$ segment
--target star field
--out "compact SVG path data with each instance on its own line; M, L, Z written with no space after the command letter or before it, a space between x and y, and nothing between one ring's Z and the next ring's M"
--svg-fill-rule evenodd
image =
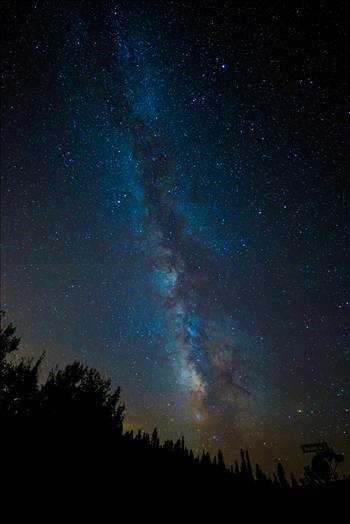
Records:
M223 2L217 6L187 2L45 2L28 2L20 9L7 1L5 50L3 59L2 158L2 306L20 331L25 352L34 358L46 351L43 372L76 359L99 369L121 387L126 407L126 427L152 429L157 426L163 439L183 435L194 450L222 448L229 461L236 457L240 447L250 448L252 455L269 468L277 459L293 470L302 464L300 444L324 439L340 452L349 453L349 216L347 182L348 166L346 128L349 118L346 78L345 5L275 2L267 4Z

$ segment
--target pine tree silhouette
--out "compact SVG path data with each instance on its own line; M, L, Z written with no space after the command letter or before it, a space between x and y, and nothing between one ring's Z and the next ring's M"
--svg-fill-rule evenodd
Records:
M279 483L281 487L289 487L289 485L286 479L284 469L281 463L279 462L278 461L277 471L277 475Z

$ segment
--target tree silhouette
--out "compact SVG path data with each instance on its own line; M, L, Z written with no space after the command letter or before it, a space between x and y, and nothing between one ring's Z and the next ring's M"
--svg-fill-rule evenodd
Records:
M120 433L122 432L122 426L124 415L124 406L119 403L120 399L120 387L111 392L111 381L103 379L97 370L86 367L75 361L72 365L68 365L62 370L51 371L46 382L42 387L40 396L41 406L46 416L59 418L68 416L81 424L85 421L90 424L92 420L102 425L109 424Z
M277 476L281 487L288 487L289 485L286 479L285 474L284 468L280 462L278 462L277 471Z
M5 363L5 358L10 354L18 349L20 341L20 338L15 336L16 327L9 323L4 329L2 326L5 315L5 312L1 309L0 314L0 364L2 367Z
M218 453L218 467L222 469L225 469L225 464L223 454L221 450L219 448Z
M267 476L263 471L259 465L260 464L256 464L256 479L259 484L263 486L268 486L270 485L270 481Z
M159 440L157 428L154 428L151 438L151 444L154 448L158 448L159 446L160 441Z
M37 406L39 389L38 384L38 372L43 357L33 364L33 360L29 359L22 359L17 363L7 358L19 349L20 338L15 335L16 327L9 323L6 327L2 326L5 314L2 310L0 313L1 322L0 331L0 416L7 419L7 429L14 420L15 416L17 420L28 415L35 410Z

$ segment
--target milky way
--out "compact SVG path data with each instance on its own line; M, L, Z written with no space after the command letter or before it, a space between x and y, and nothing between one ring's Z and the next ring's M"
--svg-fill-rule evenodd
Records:
M137 180L142 192L140 204L146 213L144 221L146 230L145 252L152 262L151 276L155 293L164 309L161 321L168 340L161 345L164 355L171 363L174 375L172 379L183 403L181 416L199 427L218 414L222 417L229 417L233 434L237 437L245 427L243 420L248 417L251 426L250 410L253 396L263 395L263 388L259 389L259 384L263 382L262 372L264 356L253 353L252 348L242 342L242 338L231 314L232 304L225 308L226 282L214 253L189 227L189 222L185 213L178 208L176 195L172 195L173 171L177 156L172 150L171 143L139 112L134 111L134 106L143 108L144 97L151 91L143 77L143 68L148 67L143 56L139 57L136 49L124 41L122 28L118 25L116 31L109 36L109 46L113 47L113 41L118 41L116 64L110 64L118 67L119 77L124 85L119 95L115 96L113 92L118 91L118 84L105 83L105 90L112 116L113 126L123 131L136 165ZM136 46L144 48L144 43L138 39ZM138 94L140 83L144 89ZM249 390L254 383L254 394ZM260 375L256 372L260 365Z
M349 396L348 198L345 181L347 172L345 128L347 122L343 17L342 8L323 3L320 7L269 5L223 2L220 10L204 2L201 10L191 2L126 2L28 3L21 11L7 1L3 83L2 304L22 336L23 352L35 357L46 351L42 372L77 359L100 370L121 388L126 405L126 428L159 429L161 438L184 437L196 452L221 448L231 461L244 445L268 468L277 458L292 469L302 466L301 443L322 439L342 451L348 450Z

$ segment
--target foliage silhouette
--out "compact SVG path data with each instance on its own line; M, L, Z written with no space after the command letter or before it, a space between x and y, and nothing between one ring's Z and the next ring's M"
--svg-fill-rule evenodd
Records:
M57 483L60 478L60 489L77 490L77 486L86 493L108 495L113 498L116 489L128 489L139 496L149 490L171 497L182 489L183 499L189 501L187 493L195 500L194 490L212 500L217 496L228 505L234 495L240 503L235 510L236 515L253 517L269 514L271 507L293 502L295 511L305 506L305 494L328 485L343 486L346 481L338 482L335 470L344 457L331 451L313 458L312 465L305 469L305 477L298 483L293 475L288 483L282 464L278 463L277 472L270 478L257 463L253 469L248 451L241 449L240 463L227 467L221 449L215 457L204 451L200 457L187 448L184 437L175 441L165 440L162 444L156 427L151 435L140 430L135 435L132 430L123 432L124 406L120 400L120 388L112 390L110 380L106 380L96 371L76 362L61 369L52 370L44 383L39 382L39 369L43 357L36 361L12 358L21 344L12 324L0 329L0 421L5 444L2 448L2 466L9 460L10 471L19 471L28 482L42 482L43 478ZM5 449L12 451L6 457ZM315 507L309 511L315 515Z

